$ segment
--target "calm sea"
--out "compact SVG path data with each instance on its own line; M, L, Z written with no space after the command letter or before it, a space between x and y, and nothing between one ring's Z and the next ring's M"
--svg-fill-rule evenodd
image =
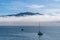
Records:
M41 27L39 28L40 27L28 26L29 27L25 26L27 27L21 26L0 26L0 40L60 40L60 27ZM38 36L38 33L40 29L41 33L43 33L43 35L42 36Z

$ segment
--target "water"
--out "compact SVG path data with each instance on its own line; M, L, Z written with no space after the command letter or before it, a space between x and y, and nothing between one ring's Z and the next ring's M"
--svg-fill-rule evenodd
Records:
M43 35L39 37L38 35L39 29L39 27L35 27L31 26L27 27L21 26L0 26L0 40L60 40L60 27L40 27L40 31L44 34ZM24 29L22 32L21 29Z

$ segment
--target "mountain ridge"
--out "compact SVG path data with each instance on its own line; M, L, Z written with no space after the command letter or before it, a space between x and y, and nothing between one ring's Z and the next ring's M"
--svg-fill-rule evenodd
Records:
M5 16L26 16L29 15L27 16L32 15L30 16L35 15L44 15L39 13L38 13L26 12L22 12L20 13L8 15L2 15Z

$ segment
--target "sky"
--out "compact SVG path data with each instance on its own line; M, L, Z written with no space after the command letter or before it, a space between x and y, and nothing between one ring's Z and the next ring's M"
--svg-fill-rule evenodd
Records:
M55 15L60 14L60 0L0 0L0 15L5 15L12 14L16 14L22 12L36 12L44 14L47 14L52 15L50 14Z

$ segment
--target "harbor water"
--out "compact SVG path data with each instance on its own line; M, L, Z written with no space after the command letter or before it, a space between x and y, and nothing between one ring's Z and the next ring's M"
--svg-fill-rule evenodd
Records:
M28 26L0 26L0 40L60 40L60 27L40 27ZM38 35L39 29L42 34L43 32L43 35L41 36Z

